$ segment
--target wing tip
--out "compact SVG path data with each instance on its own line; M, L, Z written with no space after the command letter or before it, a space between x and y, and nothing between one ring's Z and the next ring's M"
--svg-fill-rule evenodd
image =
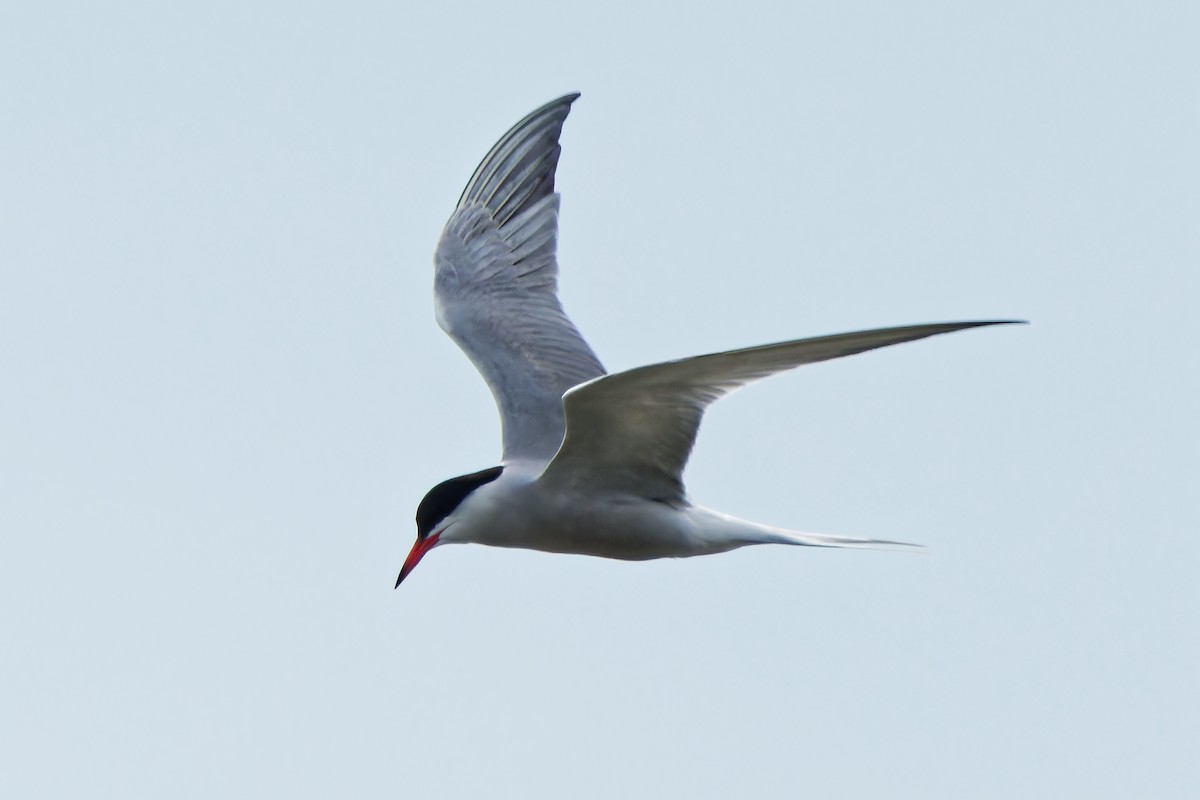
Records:
M525 174L521 179L534 178L541 188L533 188L517 202L539 199L546 194L553 193L560 146L558 142L562 128L573 104L582 94L576 91L564 94L543 104L523 117L500 137L480 162L464 188L457 203L458 208L471 201L482 201L493 212L497 210L492 196L482 196L488 191L513 179L515 175L532 166L534 175ZM531 147L533 153L542 152L532 160L541 164L529 164ZM525 155L513 158L518 150L524 150ZM540 145L533 143L538 138L542 140Z
M996 319L994 320L989 320L975 321L969 324L977 327L981 326L998 325L1026 325L1031 324L1029 320L1021 319Z
M967 320L951 322L937 323L932 323L927 326L932 327L942 327L951 330L962 330L980 327L1004 325L1027 325L1031 323L1027 320L1021 319L990 319L986 320ZM918 324L919 325L901 326L902 327L909 327L914 329L925 326Z
M581 97L581 91L571 91L544 103L526 115L511 128L502 139L507 137L511 133L518 130L539 118L561 109L565 117L573 103Z

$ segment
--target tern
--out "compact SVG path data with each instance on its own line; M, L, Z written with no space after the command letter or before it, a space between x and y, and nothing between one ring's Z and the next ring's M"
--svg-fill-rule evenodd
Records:
M554 189L561 130L577 92L548 102L519 121L491 148L471 177L441 235L435 254L435 314L440 326L468 356L485 379L498 407L502 428L502 456L500 465L438 483L421 501L416 514L417 536L396 581L397 588L429 551L443 544L466 543L633 560L717 554L750 545L781 544L826 547L877 547L904 543L794 531L750 522L691 503L681 478L706 407L747 383L784 370L963 329L1020 322L1016 320L965 321L884 328L795 340L681 359L608 374L566 314L557 296L556 246L560 197Z

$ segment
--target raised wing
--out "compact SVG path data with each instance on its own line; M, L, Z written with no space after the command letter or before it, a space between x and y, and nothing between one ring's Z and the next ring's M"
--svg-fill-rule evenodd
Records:
M502 423L504 462L522 459L550 459L559 447L564 436L563 394L573 386L605 373L603 367L566 315L557 297L556 239L559 198L553 187L560 150L558 139L572 102L580 95L572 93L548 103L521 120L496 143L474 172L440 238L435 257L435 312L440 325L466 353L484 377L497 403Z
M589 491L626 493L667 502L685 502L682 473L691 450L705 409L719 398L752 381L799 366L967 328L1016 322L1007 320L931 324L870 330L791 341L667 362L604 376L568 392L564 399L567 432L561 448L540 479L552 485L583 487Z

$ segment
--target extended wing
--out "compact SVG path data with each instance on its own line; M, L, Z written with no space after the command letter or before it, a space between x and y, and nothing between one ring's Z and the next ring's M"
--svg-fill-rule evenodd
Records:
M471 359L490 387L502 418L504 462L522 459L549 459L558 449L564 436L563 394L571 387L605 373L603 367L566 315L557 297L556 237L559 196L553 191L561 128L578 93L556 99L529 114L500 139L475 170L441 236L435 256L435 309L439 324Z
M1014 321L978 321L919 325L862 331L784 342L646 366L598 378L568 392L564 399L567 432L561 448L541 477L545 483L585 487L590 491L624 493L667 502L685 502L682 474L706 407L721 397L750 382L794 367L968 328L1009 323Z

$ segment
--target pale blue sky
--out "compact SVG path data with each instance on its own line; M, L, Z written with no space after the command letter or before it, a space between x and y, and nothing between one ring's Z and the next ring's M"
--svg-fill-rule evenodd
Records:
M0 12L0 542L0 743L4 797L853 798L1175 798L1199 794L1199 447L1200 13L1194 3L1018 3L591 4L203 3L8 3ZM1033 326L968 332L804 369L754 386L717 405L704 426L687 479L695 500L744 517L800 529L923 542L927 555L758 548L710 558L637 564L470 547L438 549L393 593L419 499L438 480L495 464L500 436L485 385L432 319L430 258L439 230L476 162L509 125L546 99L582 90L563 134L561 244L563 302L610 370L719 349L864 327L970 318L1025 317Z

